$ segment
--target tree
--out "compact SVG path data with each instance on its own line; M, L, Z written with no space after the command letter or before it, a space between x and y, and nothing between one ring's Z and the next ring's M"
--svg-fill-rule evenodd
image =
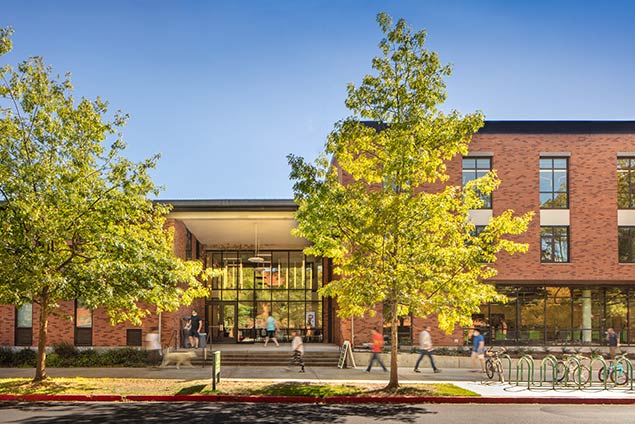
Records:
M158 155L137 164L121 156L125 147L120 130L127 117L118 113L107 121L107 103L98 98L92 102L84 98L76 102L71 94L72 88L68 74L64 80L52 75L52 69L45 66L41 58L35 57L22 62L15 71L9 64L0 69L0 302L18 305L33 303L39 305L39 338L35 382L46 379L46 347L48 317L55 312L60 301L78 299L91 308L105 307L113 323L129 320L137 326L153 304L157 312L174 310L181 304L190 304L193 298L206 295L207 291L198 277L206 277L200 262L183 262L174 256L171 231L164 229L165 217L169 209L148 199L148 195L159 193L147 172L155 166ZM11 50L11 28L0 29L0 56Z
M402 19L393 26L390 16L380 13L377 20L385 36L379 44L382 55L371 61L377 75L366 75L359 87L349 84L346 105L354 115L337 123L327 140L324 153L313 164L293 155L288 155L298 208L295 235L307 238L313 244L304 252L332 259L335 274L340 276L323 287L321 294L337 298L340 316L362 316L366 311L373 315L378 305L383 304L385 322L391 325L391 373L388 388L397 388L398 318L410 313L423 317L436 313L441 328L449 332L457 325L471 325L471 316L483 302L505 299L492 286L483 282L497 273L492 266L500 250L511 253L527 251L528 246L505 238L507 234L519 234L525 231L531 218L531 213L518 217L508 210L493 218L479 235L468 218L468 211L483 206L483 197L489 195L499 184L495 171L462 187L447 186L446 162L458 155L466 155L472 135L482 126L483 119L480 113L462 115L455 111L445 114L437 108L446 99L444 77L450 75L450 67L441 65L437 54L424 49L425 31L413 32Z

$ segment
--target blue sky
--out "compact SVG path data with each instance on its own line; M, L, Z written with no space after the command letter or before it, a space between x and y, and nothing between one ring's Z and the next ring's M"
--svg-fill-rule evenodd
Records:
M444 109L453 108L465 113L481 109L488 120L570 119L635 120L635 2L533 1L316 1L42 1L23 1L3 3L0 26L14 26L14 51L0 60L0 64L15 64L28 56L40 55L61 74L70 70L77 96L101 97L109 101L113 110L120 109L132 116L124 131L129 157L137 161L158 152L163 155L153 176L164 188L161 199L292 198L286 154L293 153L312 159L322 150L326 136L336 121L349 115L344 105L346 83L358 83L368 72L382 34L374 19L379 11L386 11L396 19L404 17L411 26L428 30L428 49L438 51L443 62L454 64L453 74L448 80L448 100Z

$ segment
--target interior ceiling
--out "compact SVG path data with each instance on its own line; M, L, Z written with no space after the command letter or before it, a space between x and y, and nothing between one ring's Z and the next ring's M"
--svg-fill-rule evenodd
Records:
M229 248L254 249L257 230L259 249L302 249L310 244L306 239L291 236L291 230L297 226L297 222L291 216L286 217L254 219L230 218L219 218L207 217L198 219L194 218L181 219L189 230L203 245L210 249L224 249Z

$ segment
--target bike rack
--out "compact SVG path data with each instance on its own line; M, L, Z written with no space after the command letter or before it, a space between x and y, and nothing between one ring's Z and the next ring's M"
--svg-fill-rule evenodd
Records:
M550 364L552 373L552 387L555 391L556 379L556 371L557 359L554 355L550 354L541 360L540 367L540 379L539 384L541 388L544 382L546 382L547 368Z
M590 371L591 375L591 383L593 380L593 364L598 361L602 364L603 368L603 382L604 390L605 390L609 389L607 387L609 375L608 363L606 361L603 356L599 355L594 355L591 359L589 366Z
M506 359L508 364L508 378L507 382L510 384L511 384L512 368L512 360L509 354L504 354L500 356L501 361L502 363L502 359Z
M630 389L632 392L634 386L633 379L633 365L631 361L627 358L624 356L622 356L617 358L614 362L616 366L620 364L621 364L625 365L625 369L630 382Z
M566 367L566 370L563 387L568 387L569 383L569 366L571 362L575 362L578 374L578 382L573 383L577 385L577 389L580 390L582 386L581 383L581 368L582 364L580 359L576 356L571 356L564 360L563 361Z
M516 385L518 386L521 381L522 383L522 378L524 371L524 366L523 368L524 363L527 363L527 387L529 391L533 383L534 367L534 361L532 355L523 355L519 360L516 367Z

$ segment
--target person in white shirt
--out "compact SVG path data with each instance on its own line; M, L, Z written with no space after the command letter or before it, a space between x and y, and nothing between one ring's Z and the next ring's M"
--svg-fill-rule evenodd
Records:
M420 334L420 354L417 361L415 366L414 371L418 373L422 371L419 370L420 361L421 362L424 356L428 356L434 373L438 373L442 371L436 367L432 353L433 348L430 334L431 326L425 326L423 331Z
M291 362L295 364L298 364L301 368L299 372L304 374L305 370L305 367L303 359L304 353L304 349L303 342L302 338L298 335L296 331L292 331L292 337L293 337L291 346L293 353L292 357Z

